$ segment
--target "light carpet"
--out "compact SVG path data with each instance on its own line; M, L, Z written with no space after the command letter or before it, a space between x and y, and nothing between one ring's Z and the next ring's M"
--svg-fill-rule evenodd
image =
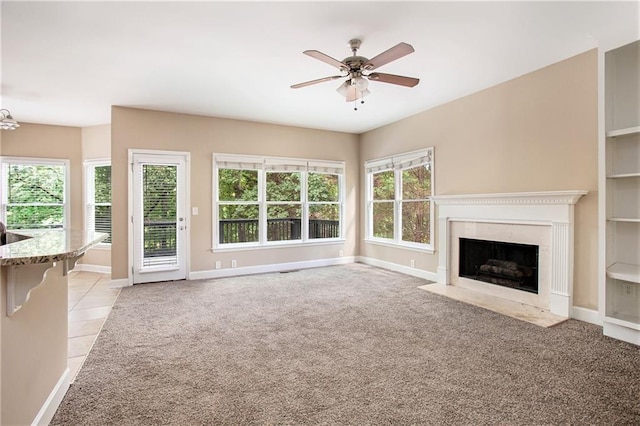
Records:
M640 424L640 348L602 336L601 328L573 319L547 329L418 289L425 280L358 264L291 272L200 281L137 285L123 289L85 364L54 417L52 425L153 424L190 425L217 424Z

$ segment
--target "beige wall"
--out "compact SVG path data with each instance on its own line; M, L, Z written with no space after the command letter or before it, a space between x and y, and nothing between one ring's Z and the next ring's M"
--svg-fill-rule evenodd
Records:
M10 317L6 316L7 267L2 267L2 282L0 294L0 328L2 332L1 347L1 379L2 399L0 409L0 425L26 425L31 424L67 368L67 296L68 292L67 279L63 274L63 264L59 261L56 266L48 270L44 282L32 290L28 301ZM35 265L18 266L18 277L30 276L33 280L43 276L42 271ZM22 272L32 268L38 271L33 274Z
M76 127L57 126L25 123L20 123L21 127L13 131L3 131L2 148L2 156L8 156L65 159L70 160L70 227L74 229L83 229L82 164L82 144L81 129Z
M128 252L128 197L128 149L143 149L185 151L190 153L191 206L199 208L199 215L190 217L190 268L191 272L214 270L216 260L222 262L223 267L229 267L231 259L237 260L237 267L241 267L339 257L338 253L341 249L346 257L357 255L358 181L358 135L242 121L119 107L112 107L111 140L112 176L113 193L112 202L113 214L112 275L114 279L127 278ZM212 253L212 156L213 152L273 156L279 156L346 161L346 243L315 246Z
M108 124L102 125L85 127L81 129L82 145L82 156L83 160L100 159L109 159L111 155L111 126ZM110 267L111 263L111 250L110 246L102 245L87 251L81 259L79 263L86 265L94 265L104 267Z
M576 205L574 305L597 310L598 293L597 253L597 52L593 50L537 71L364 134L361 138L361 161L429 146L435 146L435 191L437 195L584 189L590 192ZM362 242L361 255L408 266L409 255L416 260L416 267L433 272L437 269L437 253L432 255L372 245ZM364 217L361 213L360 228L364 229ZM364 204L364 190L360 201Z
M108 123L103 125L91 126L81 128L82 148L82 156L83 160L98 159L109 159L111 155L111 127Z

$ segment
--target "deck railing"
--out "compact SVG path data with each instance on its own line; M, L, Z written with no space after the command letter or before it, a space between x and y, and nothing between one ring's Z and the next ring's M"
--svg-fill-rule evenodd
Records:
M176 256L177 248L176 221L144 221L144 258L157 257L167 257Z
M160 222L144 221L144 258L159 257L176 256L176 222ZM259 223L257 219L228 219L219 221L219 240L220 244L250 242L257 242L259 238ZM302 222L300 218L267 219L267 241L284 241L301 239L302 233ZM309 239L330 238L339 238L339 221L329 220L309 219Z
M257 242L259 239L259 224L258 219L225 219L219 221L219 244L250 242ZM278 218L278 219L267 219L267 241L284 241L301 239L302 233L302 222L300 218ZM339 221L327 220L309 219L309 239L326 238L339 238Z

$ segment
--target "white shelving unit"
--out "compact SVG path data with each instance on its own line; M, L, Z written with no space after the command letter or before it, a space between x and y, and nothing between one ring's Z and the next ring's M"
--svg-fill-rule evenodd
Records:
M605 195L606 213L606 275L604 279L604 308L603 331L605 335L640 345L640 40L605 53L605 119L606 123L605 156L605 188L601 188Z

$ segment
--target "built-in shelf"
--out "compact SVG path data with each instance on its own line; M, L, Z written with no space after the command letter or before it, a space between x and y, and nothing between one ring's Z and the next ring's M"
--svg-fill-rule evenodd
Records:
M607 269L607 275L608 277L620 280L638 283L640 283L640 265L636 265L621 263L615 263L608 268Z
M640 346L640 255L638 243L640 239L640 138L640 105L637 98L640 87L640 40L604 53L604 93L602 97L605 115L604 125L609 129L600 141L604 154L601 171L606 178L600 180L601 207L607 211L607 225L600 241L605 248L604 263L601 267L607 271L600 277L601 311L603 315L603 333L608 336L623 340Z
M613 130L606 133L607 138L608 137L615 137L629 135L635 134L639 134L640 132L640 126L633 126L635 127L631 127L623 129Z
M608 175L607 178L616 179L621 178L625 178L640 177L640 172L636 173L630 173L612 174Z

